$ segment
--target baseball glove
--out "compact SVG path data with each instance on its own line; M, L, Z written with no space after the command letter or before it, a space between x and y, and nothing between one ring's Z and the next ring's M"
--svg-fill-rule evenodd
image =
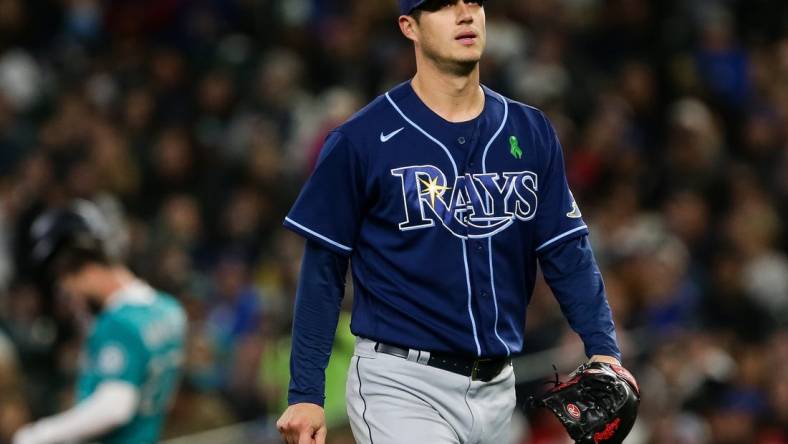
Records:
M531 401L534 407L546 407L556 415L571 437L579 444L620 444L630 431L636 419L640 398L639 388L633 376L621 366L598 362L582 364L571 374L569 380L562 383L556 378L556 385L541 397Z

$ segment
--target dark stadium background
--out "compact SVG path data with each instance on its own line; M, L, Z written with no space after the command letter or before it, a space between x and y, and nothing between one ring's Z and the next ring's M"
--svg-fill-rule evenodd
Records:
M277 442L272 423L285 403L289 322L302 242L279 225L314 162L325 133L375 96L414 73L412 49L396 28L396 3L386 0L0 0L0 442L7 442L18 425L69 406L78 357L80 327L27 264L29 224L39 212L78 197L95 200L116 228L112 244L146 280L176 295L187 307L192 325L185 377L165 434L179 443ZM788 2L779 0L488 0L488 44L481 77L487 86L545 110L561 134L572 189L589 224L628 366L639 379L643 394L640 418L627 444L783 444L788 442L788 36ZM516 364L522 401L552 375L553 362L564 375L582 360L581 348L542 283L530 307L525 356ZM337 339L338 368L329 377L331 442L352 442L342 418L342 367L349 352L347 332ZM556 423L544 413L529 412L516 418L520 443L566 443Z

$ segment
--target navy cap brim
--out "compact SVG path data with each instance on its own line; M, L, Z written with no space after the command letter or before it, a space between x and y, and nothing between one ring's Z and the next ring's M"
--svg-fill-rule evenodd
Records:
M402 0L398 3L400 3L400 11L402 15L408 15L411 13L422 4L427 0L415 0L417 1L409 0Z
M412 13L416 9L427 1L425 0L400 0L399 5L400 3L400 11L402 15L408 15Z

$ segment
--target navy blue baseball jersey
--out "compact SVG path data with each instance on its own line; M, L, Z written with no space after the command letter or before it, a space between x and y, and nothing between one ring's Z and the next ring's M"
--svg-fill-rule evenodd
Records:
M335 252L350 257L355 289L351 329L355 335L412 348L489 357L515 354L522 350L526 308L534 286L538 258L542 253L572 239L586 235L587 229L567 184L561 148L552 126L540 110L509 100L485 87L485 107L480 116L468 122L450 123L426 107L407 81L380 97L328 135L316 167L286 219L283 225ZM606 334L613 330L605 297L604 308L594 321L605 325Z

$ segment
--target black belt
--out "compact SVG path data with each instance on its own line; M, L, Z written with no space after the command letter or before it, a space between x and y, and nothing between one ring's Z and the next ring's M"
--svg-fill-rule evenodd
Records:
M478 358L478 359L453 355L446 355L438 353L430 353L430 356L426 363L426 365L469 377L473 380L479 380L484 382L488 382L497 376L506 366L511 364L511 359L506 357L496 358ZM375 351L407 359L411 350L379 342L375 345Z

